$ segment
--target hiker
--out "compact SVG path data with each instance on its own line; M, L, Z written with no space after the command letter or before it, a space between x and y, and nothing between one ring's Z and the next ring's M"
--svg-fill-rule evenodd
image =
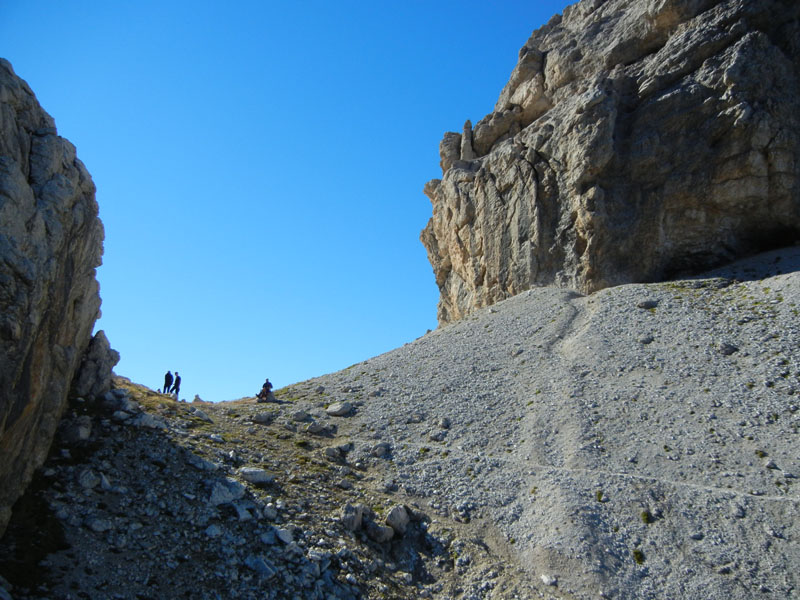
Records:
M170 391L173 381L173 376L171 372L167 371L166 375L165 373L163 392L162 393L166 394L170 393Z
M257 401L264 402L268 401L271 390L273 386L267 377L262 387L261 391L257 395Z
M176 370L174 381L174 383L172 387L171 392L174 392L176 396L176 400L178 399L181 381L181 377Z

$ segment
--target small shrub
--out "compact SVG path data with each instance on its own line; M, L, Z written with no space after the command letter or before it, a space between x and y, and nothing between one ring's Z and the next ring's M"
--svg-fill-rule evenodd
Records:
M641 550L637 549L635 549L632 553L635 562L639 565L643 564L645 560L645 558L644 554Z

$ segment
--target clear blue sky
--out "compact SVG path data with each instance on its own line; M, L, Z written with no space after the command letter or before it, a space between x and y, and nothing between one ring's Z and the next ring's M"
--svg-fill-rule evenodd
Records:
M93 176L106 233L104 264L98 271L104 315L98 323L123 357L115 372L151 387L160 387L166 369L182 373L182 397L220 401L255 394L266 375L279 387L343 368L410 342L436 326L437 287L419 233L432 213L422 189L427 180L440 177L438 145L445 130L460 131L466 118L475 122L490 112L530 33L568 5L563 0L521 1L273 2L0 0L0 52L31 87Z

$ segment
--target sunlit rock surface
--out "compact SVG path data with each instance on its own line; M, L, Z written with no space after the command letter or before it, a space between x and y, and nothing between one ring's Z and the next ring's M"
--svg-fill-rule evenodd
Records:
M519 60L492 113L460 133L446 133L440 145L442 179L429 181L424 190L433 203L433 217L421 234L441 292L438 315L441 323L454 321L478 309L538 285L558 285L585 293L621 283L661 280L682 272L693 272L797 239L800 228L797 151L800 128L798 2L775 0L745 2L738 0L585 0L570 7L532 35L519 52Z

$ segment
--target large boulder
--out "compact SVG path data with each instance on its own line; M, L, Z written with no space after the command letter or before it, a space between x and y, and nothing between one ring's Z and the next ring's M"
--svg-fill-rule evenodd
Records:
M72 394L76 396L99 398L111 389L112 385L113 368L120 360L120 354L111 348L104 331L100 330L92 338L84 354L71 389Z
M800 25L800 4L793 0L585 0L571 6L533 34L521 49L519 60L492 113L460 134L447 132L440 146L443 179L430 181L424 189L434 205L432 218L421 234L440 289L439 320L444 324L536 285L555 285L587 292L622 283L652 281L699 270L800 238L800 206L798 144L800 137Z
M95 186L71 143L57 135L54 121L39 105L29 86L15 75L9 62L0 59L0 391L0 535L5 529L12 506L46 456L67 400L69 390L91 339L92 328L99 315L100 300L94 269L101 264L103 230L95 200Z

